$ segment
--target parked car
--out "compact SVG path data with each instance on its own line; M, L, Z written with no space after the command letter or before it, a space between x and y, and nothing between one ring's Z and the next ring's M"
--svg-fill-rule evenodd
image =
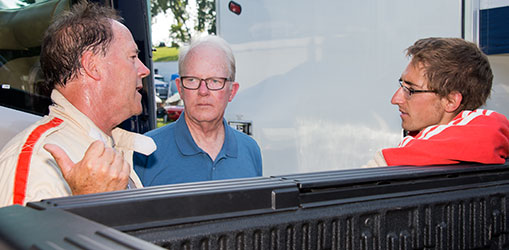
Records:
M164 106L164 108L166 111L167 117L167 121L173 121L177 120L180 116L184 109L184 106L178 105L166 105L168 106Z
M154 77L154 83L156 94L159 98L164 99L164 100L168 98L169 93L170 89L169 83L164 81L164 77L156 74Z

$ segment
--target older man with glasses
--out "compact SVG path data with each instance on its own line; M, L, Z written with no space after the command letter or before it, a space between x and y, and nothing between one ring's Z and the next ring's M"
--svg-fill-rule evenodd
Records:
M149 157L135 153L134 160L135 169L145 186L190 182L260 176L262 175L262 163L260 149L256 142L249 136L228 126L223 116L228 103L232 101L240 85L235 80L235 60L230 47L222 38L209 35L193 40L189 46L181 49L179 56L179 77L176 81L179 93L184 103L184 112L176 122L158 129L151 131L146 134L154 139L158 149Z
M419 40L407 49L407 55L412 59L398 80L400 86L393 96L391 103L398 106L403 127L406 135L397 147L384 149L378 152L373 160L369 162L367 166L419 165L452 164L464 162L474 162L488 164L503 164L509 156L509 122L505 116L491 110L479 109L485 103L491 92L493 77L489 62L485 54L473 43L457 38L427 38Z

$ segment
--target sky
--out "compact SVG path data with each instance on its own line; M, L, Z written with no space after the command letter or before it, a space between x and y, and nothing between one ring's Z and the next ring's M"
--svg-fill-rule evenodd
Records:
M154 20L152 26L152 43L157 46L160 42L164 42L168 45L172 44L169 38L169 32L170 26L173 22L173 15L170 10L166 13L159 13L156 17L155 15Z

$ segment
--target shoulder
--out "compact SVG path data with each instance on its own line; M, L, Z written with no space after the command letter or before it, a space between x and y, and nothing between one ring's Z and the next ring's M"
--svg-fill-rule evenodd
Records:
M31 149L33 150L35 146L40 144L45 141L47 137L62 129L65 125L62 124L61 120L56 121L50 117L43 117L38 121L34 123L19 133L8 142L4 147L1 154L0 158L3 158L6 154L19 152L24 146L28 144L32 145Z
M505 124L509 124L509 121L506 116L500 113L494 111L490 111L492 112L489 112L489 116L492 117L501 123Z
M258 175L262 175L261 168L261 158L262 158L261 154L261 150L257 142L250 136L246 134L229 127L232 131L231 133L235 138L237 143L237 147L239 154L242 159L246 157L253 160L253 163L257 169Z
M496 112L492 110L481 109L477 109L473 111L464 111L460 113L461 121L458 123L464 125L471 124L488 126L493 127L505 127L509 126L509 121L506 116L500 113Z
M146 136L152 138L157 147L157 149L149 155L147 159L156 158L167 155L169 151L173 152L177 146L177 143L175 137L176 134L175 129L175 122L145 133ZM138 160L147 158L140 155L136 155L141 159L136 159Z
M155 141L171 136L175 129L175 122L172 123L159 128L154 129L145 133L146 136L151 137Z
M62 179L60 171L53 158L43 147L47 143L54 143L64 147L65 139L72 141L69 135L59 133L65 125L62 120L57 122L51 117L44 117L39 120L14 137L4 148L0 154L0 172L2 185L1 189L5 192L12 189L14 185L25 188L26 194L25 201L38 200L45 198L60 196L67 193L65 181Z

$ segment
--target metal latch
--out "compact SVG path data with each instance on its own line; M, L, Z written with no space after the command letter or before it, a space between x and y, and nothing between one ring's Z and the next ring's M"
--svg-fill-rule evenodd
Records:
M228 125L233 128L239 131L251 136L252 134L252 121L238 120L230 120L229 122L228 120Z

